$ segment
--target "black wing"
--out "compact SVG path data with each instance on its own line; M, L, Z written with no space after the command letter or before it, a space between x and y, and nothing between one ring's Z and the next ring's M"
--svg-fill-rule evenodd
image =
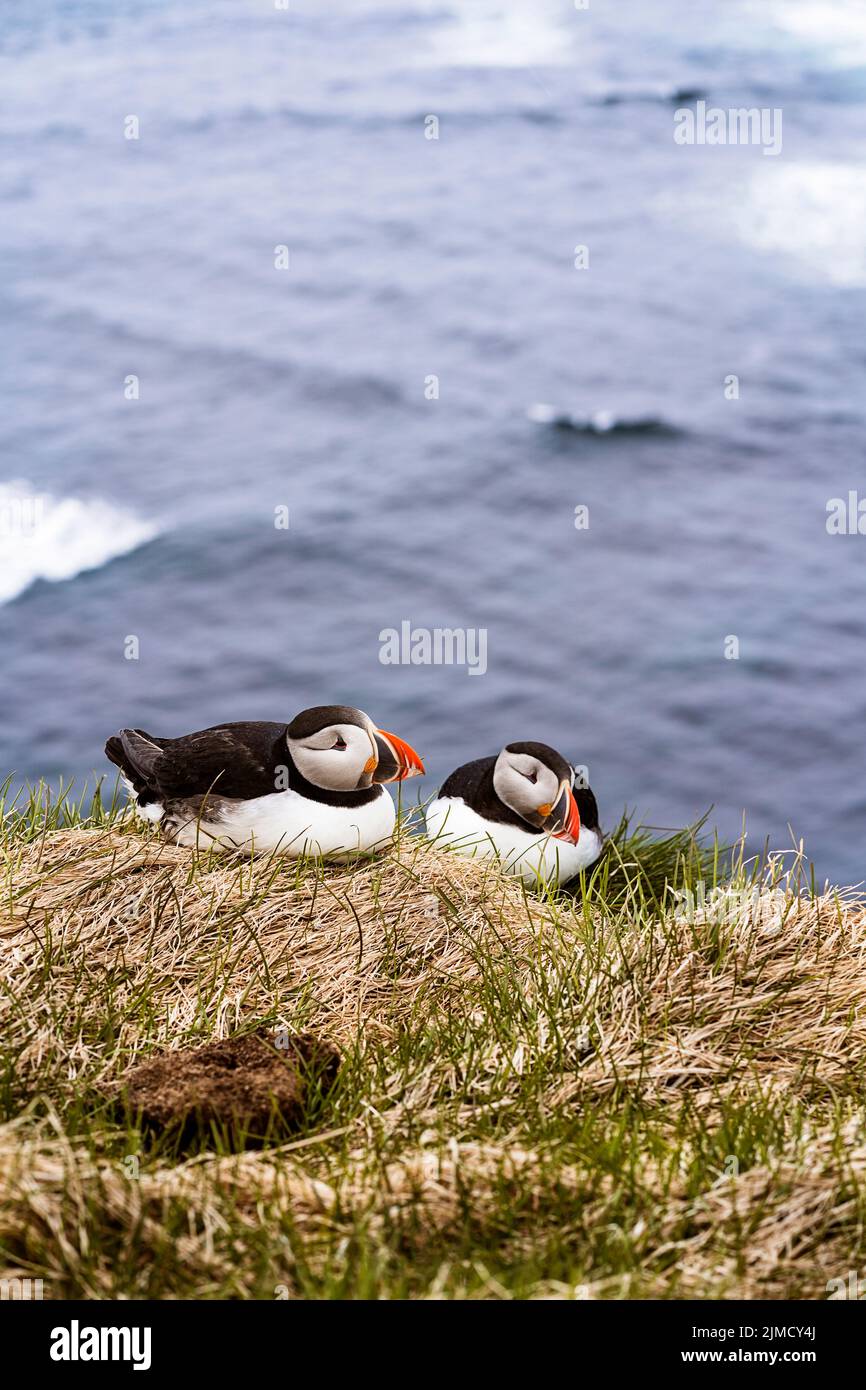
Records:
M149 799L168 799L203 795L209 792L229 798L246 799L275 792L278 766L288 764L288 751L285 740L286 725L267 722L239 722L216 726L175 739L158 738L142 730L126 729L108 740L105 750L108 758L122 770L138 793Z

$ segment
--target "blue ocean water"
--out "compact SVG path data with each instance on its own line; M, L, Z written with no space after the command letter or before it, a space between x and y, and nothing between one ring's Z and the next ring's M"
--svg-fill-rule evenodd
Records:
M802 837L821 875L849 883L864 878L866 536L827 534L827 503L863 483L866 250L866 7L859 0L593 1L582 11L569 0L390 0L271 1L10 0L0 14L0 296L3 320L0 502L40 495L50 518L35 542L1 537L0 770L55 780L101 770L104 736L128 723L172 735L228 718L288 718L309 703L352 702L413 743L428 761L423 796L458 763L521 738L544 739L587 768L608 826L627 803L655 825L683 825L708 808L723 837L737 834L745 813L752 848ZM701 98L722 108L758 105L783 111L783 152L675 144L674 111ZM409 620L414 626L487 629L487 673L446 666L382 665L379 633ZM657 419L664 429L595 432L543 423L542 403L556 416ZM588 247L589 268L574 268L576 245ZM289 269L275 268L276 246L288 247Z

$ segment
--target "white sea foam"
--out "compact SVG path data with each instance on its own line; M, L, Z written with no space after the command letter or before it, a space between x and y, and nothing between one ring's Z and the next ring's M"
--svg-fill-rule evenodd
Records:
M525 68L535 64L542 66L565 66L568 62L568 43L571 33L560 5L539 4L539 0L525 6L503 5L500 0L482 0L471 7L454 7L446 24L433 34L430 51L433 61L455 66Z
M761 0L754 4L755 17L777 31L787 31L797 39L809 45L810 51L819 55L819 61L823 62L829 54L839 67L860 65L866 57L866 3L862 0L803 0L798 4L792 4L790 0Z
M598 410L586 415L577 415L558 409L548 403L535 403L527 409L527 418L533 423L586 434L629 433L676 432L676 427L656 415L620 416L609 410Z
M115 504L96 498L58 497L38 491L24 481L0 483L0 605L9 602L40 578L53 583L68 580L86 571L99 568L110 560L134 550L156 534L156 527Z
M850 164L811 161L782 167L766 180L753 171L746 198L729 207L734 226L742 240L763 251L784 256L807 273L812 282L817 276L834 285L862 289L866 284L866 189L861 168Z
M689 195L662 193L656 203L662 213L680 226L688 223L729 239L733 235L745 245L771 256L773 272L782 272L813 285L819 283L854 289L866 288L866 189L860 167L840 161L804 161L788 164L761 160L762 167L747 169L722 203L716 186L709 182Z

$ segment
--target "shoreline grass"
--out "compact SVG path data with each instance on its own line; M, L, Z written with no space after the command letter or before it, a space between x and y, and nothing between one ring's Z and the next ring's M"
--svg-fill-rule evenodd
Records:
M827 1298L827 1283L864 1264L866 913L856 894L815 889L802 856L746 859L703 840L704 827L658 836L624 818L582 891L533 894L490 861L463 860L402 829L391 852L345 865L190 853L141 830L118 797L34 796L0 820L3 860L0 960L0 1277L42 1277L47 1298ZM262 1027L314 1033L337 1044L344 1058L334 1089L314 1103L292 1139L235 1154L214 1134L185 1154L148 1140L109 1098L128 1067L155 1054Z

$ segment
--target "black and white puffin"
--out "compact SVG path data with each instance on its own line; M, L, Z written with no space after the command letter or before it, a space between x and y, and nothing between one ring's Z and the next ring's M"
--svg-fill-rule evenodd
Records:
M596 861L603 847L596 800L590 788L580 785L576 769L551 747L538 742L515 742L504 747L498 756L479 759L461 766L448 777L436 798L426 809L427 833L439 843L468 856L499 857L507 871L533 883L540 881L563 885Z
M176 738L158 738L138 729L124 729L107 741L105 753L119 767L141 817L158 824L166 838L180 845L277 852L296 857L304 853L335 857L384 845L392 835L396 817L394 802L382 784L424 773L418 754L400 738L378 728L362 710L343 706L320 706L300 712L290 723L242 722L222 724Z

